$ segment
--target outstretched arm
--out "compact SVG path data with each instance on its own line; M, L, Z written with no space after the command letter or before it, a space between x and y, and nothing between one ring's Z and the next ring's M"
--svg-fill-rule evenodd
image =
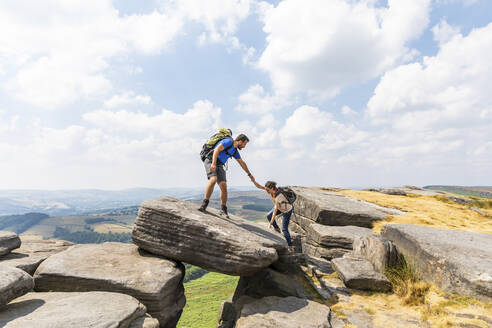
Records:
M250 172L246 164L241 158L238 158L236 159L239 164L242 168L247 174L250 177L251 181L254 181L254 177L253 176Z
M267 189L263 186L256 182L256 180L252 179L253 184L258 188L264 190L265 190Z

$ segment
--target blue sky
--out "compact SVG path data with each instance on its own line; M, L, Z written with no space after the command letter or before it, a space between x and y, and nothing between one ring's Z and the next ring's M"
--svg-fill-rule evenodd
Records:
M0 167L1 189L76 189L85 188L118 189L133 187L194 187L206 184L204 170L198 156L202 143L219 127L230 127L236 134L245 132L252 140L241 154L258 181L275 180L282 184L352 187L441 184L492 185L492 95L489 86L492 76L492 2L484 0L418 0L412 1L338 0L292 0L274 1L240 0L70 1L46 1L40 2L7 0L0 3ZM229 185L247 185L249 181L236 163L230 163L228 177Z

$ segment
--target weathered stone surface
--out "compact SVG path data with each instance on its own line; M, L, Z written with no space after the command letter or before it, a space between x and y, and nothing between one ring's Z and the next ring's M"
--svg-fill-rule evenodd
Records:
M251 275L274 262L278 259L278 253L286 252L286 242L282 237L261 227L256 224L232 215L230 219L220 217L215 209L209 209L209 213L203 213L197 210L198 205L166 197L150 200L142 203L135 223L132 237L135 244L149 252L189 263L203 268L207 270L233 275Z
M128 327L145 315L146 310L145 306L132 297L124 294L104 292L67 293L55 292L48 293L30 293L9 303L0 313L0 327L11 328L25 328L29 327L44 328L83 328ZM145 327L136 325L135 327Z
M295 205L295 213L324 225L339 226L344 226L348 225L366 227L372 227L372 223L384 219L387 214L378 208L369 205L365 202L342 195L327 191L320 188L306 187L291 187L297 193L297 199Z
M22 270L1 264L0 265L0 306L7 304L10 301L27 293L34 287L34 283L33 278Z
M236 324L236 328L256 328L260 327L267 328L275 328L279 327L288 328L331 328L329 320L330 316L330 307L311 301L294 297L278 298L280 297L266 297L246 304L242 308L240 316Z
M492 301L492 234L437 229L423 226L396 224L390 224L383 227L382 236L395 244L399 252L403 254L406 260L424 280L435 283L445 291L477 298L486 301Z
M353 245L354 239L364 236L375 236L374 232L370 229L356 226L329 226L313 223L307 229L310 240L314 243L327 248L343 248L351 250L353 249Z
M377 235L370 235L368 236L363 236L355 239L353 245L353 256L359 257L367 259L373 266L375 270L383 274L387 267L395 266L398 261L398 254L395 246L389 241Z
M0 256L3 255L7 254L12 251L12 250L20 247L21 243L21 241L17 234L7 231L0 231Z
M381 291L385 292L391 290L391 285L384 275L374 270L373 266L368 260L354 257L343 257L334 259L331 261L332 265L345 285L350 288L364 290Z
M379 192L390 195L407 196L407 194L403 189L399 188L382 188L384 189L380 189Z
M66 241L51 239L53 240L34 240L30 239L26 240L21 237L22 244L21 244L20 248L6 255L0 257L0 263L18 268L23 270L31 275L33 275L40 263L50 256L65 250L70 246L74 244L73 243Z
M286 273L277 271L271 268L267 268L258 272L254 275L240 278L233 297L233 301L236 302L241 296L247 296L255 298L259 298L267 296L275 296L284 297L293 296L301 298L313 299L319 297L316 291L309 286L309 282L305 278L303 272L299 269L294 272L288 272Z
M182 282L184 271L183 264L155 256L138 249L135 245L120 243L95 244L75 245L63 252L51 256L40 265L35 274L36 291L80 292L85 291L104 291L124 293L133 296L146 306L150 314L159 321L162 327L174 327L180 316L185 303L184 290Z
M159 328L159 321L156 319L151 317L150 315L146 314L146 315L135 320L130 324L129 328Z
M310 243L309 238L305 238L303 241L302 248L304 253L310 256L321 258L328 260L335 258L341 257L348 253L352 252L350 249L340 248L326 248L318 245L314 245Z

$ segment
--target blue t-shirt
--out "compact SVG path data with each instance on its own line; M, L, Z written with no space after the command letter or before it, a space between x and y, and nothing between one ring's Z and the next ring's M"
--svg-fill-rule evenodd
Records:
M227 161L231 156L237 159L241 158L238 148L237 150L233 145L233 140L230 138L226 138L224 139L218 143L214 149L220 145L221 143L224 147L224 150L218 153L218 163L216 164L225 164ZM226 148L231 147L228 149Z

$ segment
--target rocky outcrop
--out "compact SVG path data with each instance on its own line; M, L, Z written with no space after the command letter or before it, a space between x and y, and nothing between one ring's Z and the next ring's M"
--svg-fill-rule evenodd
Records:
M182 282L184 273L184 265L156 256L151 255L133 245L120 243L104 243L102 244L94 244L76 245L63 252L51 256L39 266L34 276L37 291L81 292L86 291L102 291L117 292L133 296L146 306L150 314L159 321L162 327L174 327L180 316L185 303L184 290Z
M364 236L375 236L371 229L354 226L328 226L312 223L306 230L306 236L303 240L303 252L314 257L323 258L329 260L342 256L352 251L354 240Z
M351 225L371 228L374 221L383 220L387 215L384 211L365 202L342 195L327 191L320 188L296 187L292 187L298 197L295 204L295 213L300 215L322 225L341 226Z
M13 249L19 248L21 244L21 241L17 234L16 234L12 232L4 231L0 231L0 256L10 253Z
M23 271L19 269L4 265L0 264L0 307L6 304L10 301L27 293L34 287L34 282L32 277Z
M331 262L333 267L341 279L347 287L355 289L387 292L391 290L391 284L384 275L374 270L372 264L367 260L360 258L345 256L345 257L333 259Z
M243 306L239 317L236 324L236 328L255 328L259 327L270 328L284 327L285 328L296 328L300 327L307 328L330 328L330 307L304 299L293 297L280 298L278 297L266 297L248 303Z
M353 256L367 259L373 266L375 270L383 274L388 267L392 267L396 265L398 261L398 253L396 247L389 241L377 235L367 235L355 239L353 245Z
M208 213L203 213L197 210L198 205L166 197L146 201L141 204L134 227L132 237L135 244L151 253L160 255L192 264L208 270L232 275L249 276L277 261L279 253L286 252L286 242L282 237L244 219L231 215L230 219L220 217L215 209L210 209Z
M57 240L24 239L21 237L22 244L19 248L6 255L0 257L0 263L21 269L33 276L40 263L50 256L67 249L68 247L73 245L73 243L67 241Z
M146 311L145 306L132 297L124 294L104 292L67 293L55 292L48 293L30 293L8 304L0 313L0 327L11 328L24 328L28 327L47 328L62 328L113 327L156 328L155 323L144 318Z
M395 244L399 252L403 254L406 260L424 280L435 283L445 291L477 298L486 301L492 301L492 234L459 231L453 230L444 230L414 225L396 224L391 224L383 227L382 236Z

